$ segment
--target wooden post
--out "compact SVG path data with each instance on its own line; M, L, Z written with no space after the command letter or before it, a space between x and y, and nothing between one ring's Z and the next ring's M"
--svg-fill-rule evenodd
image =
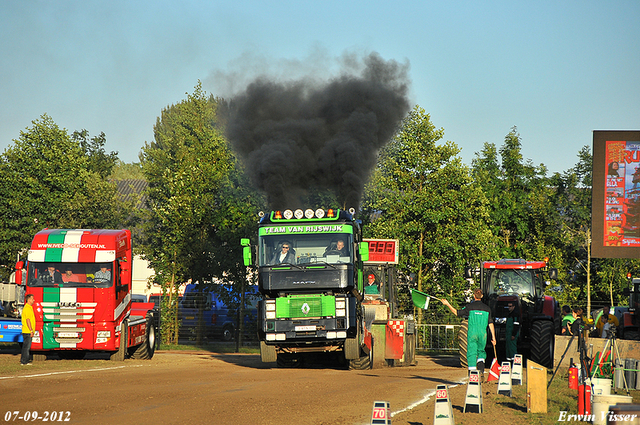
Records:
M544 367L530 360L527 360L527 413L547 413L547 368Z

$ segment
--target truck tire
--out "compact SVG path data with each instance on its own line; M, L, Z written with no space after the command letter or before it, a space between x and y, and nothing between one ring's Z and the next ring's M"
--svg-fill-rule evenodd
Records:
M276 362L277 360L277 355L275 346L271 346L266 344L264 341L260 341L260 347L261 361L264 362L269 362L267 363Z
M230 341L234 339L235 334L234 327L231 325L226 325L223 327L222 334L222 340L225 341Z
M347 338L344 343L344 356L346 360L352 360L359 359L361 355L360 331L359 330L354 338Z
M532 324L531 331L530 358L533 361L547 368L553 368L554 342L555 340L554 325L552 321L544 320L537 320Z
M461 325L459 329L458 337L459 351L459 358L461 367L466 368L468 367L467 360L467 355L468 333L468 321L464 320Z
M143 343L136 347L131 357L134 359L150 360L154 355L156 343L155 322L153 314L147 312L146 321L146 327L145 340Z
M43 353L32 353L32 358L34 362L47 360L47 354Z
M110 359L112 361L124 361L128 350L128 320L125 319L121 325L121 331L119 349L115 353L111 354Z

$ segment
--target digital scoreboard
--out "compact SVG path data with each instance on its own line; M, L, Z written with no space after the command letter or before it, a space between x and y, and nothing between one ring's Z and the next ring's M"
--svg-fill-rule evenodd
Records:
M365 239L363 240L369 244L369 260L364 263L368 264L398 264L399 254L399 241L396 239Z

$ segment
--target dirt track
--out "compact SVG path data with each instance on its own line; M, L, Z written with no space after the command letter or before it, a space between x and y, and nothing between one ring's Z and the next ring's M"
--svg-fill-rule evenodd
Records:
M0 421L7 411L50 411L70 411L70 423L175 424L369 424L374 400L390 401L394 425L432 423L434 419L425 417L428 405L433 412L433 397L426 403L419 403L441 383L455 385L465 377L465 371L458 367L458 359L449 357L437 358L418 357L418 366L354 371L331 368L318 364L296 369L280 369L260 362L260 355L158 352L152 361L127 360L123 363L103 362L97 370L82 366L90 363L74 362L74 368L56 368L52 375L45 362L22 368L16 373L3 374L0 370Z

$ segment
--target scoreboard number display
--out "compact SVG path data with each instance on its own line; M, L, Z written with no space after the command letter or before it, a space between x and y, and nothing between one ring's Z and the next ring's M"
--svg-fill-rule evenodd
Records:
M366 264L398 264L399 254L399 240L395 239L364 239L364 242L367 242L369 246L369 260L364 263Z

